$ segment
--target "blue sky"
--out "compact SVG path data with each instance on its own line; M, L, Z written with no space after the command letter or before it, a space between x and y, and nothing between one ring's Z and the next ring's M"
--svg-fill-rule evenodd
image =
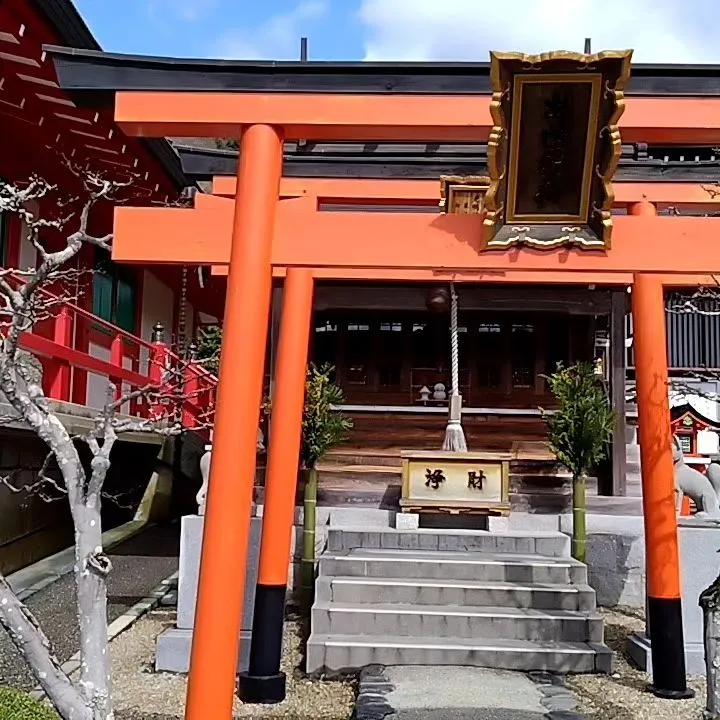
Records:
M520 0L373 0L74 0L105 51L185 57L218 57L232 59L298 59L300 36L308 35L311 60L487 60L490 50L537 52L562 49L582 50L585 37L592 37L593 50L633 48L637 62L682 63L720 62L720 45L717 41L717 0Z
M364 52L360 36L357 16L361 0L208 0L75 0L76 5L103 48L107 51L189 57L226 57L245 59L253 56L272 59L298 59L300 38L303 34L310 38L310 51L312 59L362 59Z

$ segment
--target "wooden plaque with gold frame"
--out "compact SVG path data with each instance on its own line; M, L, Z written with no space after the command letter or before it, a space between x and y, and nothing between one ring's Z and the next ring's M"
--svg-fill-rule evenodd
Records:
M456 515L465 513L504 516L510 513L509 488L509 473L510 453L426 451L406 450L401 453L403 465L403 481L400 505L403 512L436 513Z
M441 195L440 206L441 212L463 214L482 214L484 206L484 197L490 182L490 178L486 176L441 176Z
M604 52L590 55L562 51L533 56L516 53L491 53L492 116L493 125L488 144L488 168L490 182L484 201L483 249L499 249L519 244L540 248L574 245L586 249L605 250L610 247L612 224L611 210L614 199L612 182L622 151L618 121L624 109L624 91L629 79L632 50Z

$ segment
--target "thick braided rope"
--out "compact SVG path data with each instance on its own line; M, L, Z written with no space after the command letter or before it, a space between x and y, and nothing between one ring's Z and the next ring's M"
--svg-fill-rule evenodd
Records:
M451 369L452 395L459 395L459 353L458 330L458 300L455 288L454 283L450 283L451 297Z

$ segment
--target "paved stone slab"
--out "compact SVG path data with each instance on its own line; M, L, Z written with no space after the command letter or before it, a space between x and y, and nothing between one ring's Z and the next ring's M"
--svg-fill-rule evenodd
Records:
M539 687L523 674L467 667L390 667L384 672L394 689L387 695L387 701L398 716L404 718L407 711L435 710L444 708L476 710L482 709L516 711L521 711L528 714L528 720L534 715L541 719L548 710L542 703L543 695Z
M368 666L361 673L356 717L360 720L374 720L379 717L388 720L546 720L550 717L566 717L581 720L581 716L571 713L576 701L572 693L564 686L560 677L549 674L532 678L521 673L466 667L394 667Z

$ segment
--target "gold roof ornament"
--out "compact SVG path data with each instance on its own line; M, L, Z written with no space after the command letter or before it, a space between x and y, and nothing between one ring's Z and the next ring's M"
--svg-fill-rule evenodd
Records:
M501 249L517 245L546 249L567 245L596 250L608 250L611 242L613 193L612 182L621 156L622 146L618 122L624 110L624 91L630 76L632 50L586 54L563 51L534 55L492 52L490 78L493 95L490 108L493 124L488 143L488 170L490 182L484 201L483 249Z

